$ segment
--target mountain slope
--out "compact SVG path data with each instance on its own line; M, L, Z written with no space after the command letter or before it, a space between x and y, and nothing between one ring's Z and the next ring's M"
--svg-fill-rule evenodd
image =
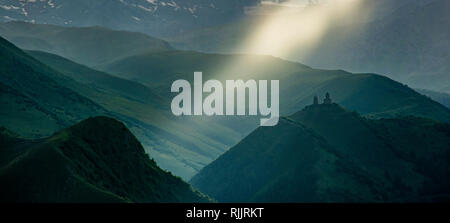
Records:
M366 116L377 118L395 118L395 117L412 115L412 116L428 118L444 122L450 122L450 110L446 107L434 101L427 97L422 95L405 85L380 75L372 74L349 74L334 78L322 83L315 90L315 94L322 95L329 91L338 103L351 110L356 111ZM299 110L310 103L310 99L315 95L311 94L306 97L302 97L296 104L295 110Z
M38 137L51 134L58 129L90 116L105 112L105 110L90 100L82 96L68 88L60 85L57 80L61 78L57 72L21 51L5 40L0 37L0 73L1 99L3 105L0 110L1 114L1 121L2 125L15 132L19 132L21 135L29 137Z
M171 46L165 41L139 33L120 31L115 31L100 27L89 27L83 28L69 27L65 27L50 25L43 25L21 22L11 22L7 23L0 23L0 35L1 35L22 49L37 50L56 54L86 65L96 65L108 62L124 57L140 53L170 50Z
M243 137L240 133L235 132L228 127L212 121L207 123L203 120L181 119L172 115L168 98L159 95L154 91L143 85L129 80L121 79L76 63L56 55L34 51L23 52L3 39L3 45L10 47L9 51L5 51L4 62L9 58L15 63L3 63L0 68L9 71L1 74L3 79L0 83L2 93L0 99L7 106L2 106L0 110L0 126L4 126L23 136L30 138L38 138L45 137L82 119L93 116L106 115L113 117L125 123L130 130L139 138L146 150L159 164L163 169L172 171L176 175L188 179L204 166L220 155L230 146ZM78 102L74 101L69 97L57 92L45 93L47 88L53 85L77 95L97 109L87 112L76 107ZM27 79L29 72L22 76L21 69L28 66L33 62L37 71L35 79ZM64 108L64 112L70 112L72 107L77 110L70 114L53 112L51 106L55 106L54 110ZM25 89L16 85L23 82L30 86ZM58 100L52 100L58 96L64 99ZM46 84L45 80L51 81L52 85ZM215 131L209 131L212 127Z
M200 121L180 121L172 115L166 106L166 99L159 96L150 89L140 84L131 81L125 80L91 69L55 55L38 52L30 52L34 57L30 56L5 40L1 39L0 46L2 50L0 65L0 99L3 105L0 109L0 125L8 128L24 137L31 138L39 138L48 136L56 131L69 126L85 118L100 115L108 115L124 122L145 146L147 152L151 154L165 170L169 170L187 180L201 168L221 154L227 147L241 138L241 136L225 127L212 123L205 124ZM211 127L217 130L213 133L208 131ZM192 126L196 126L196 131L192 131Z
M425 95L447 107L450 108L450 94L446 93L432 91L428 90L421 89L417 89L415 90L424 95Z
M195 187L222 202L249 202L253 201L270 202L337 202L436 201L448 199L450 188L448 168L450 164L449 157L450 125L419 118L412 118L371 120L365 119L354 113L346 111L336 104L310 106L289 118L283 118L278 126L270 128L260 127L234 147L202 170L190 181Z
M48 138L32 141L28 141L11 137L2 133L0 139L2 153L10 154L22 150L20 154L15 156L0 167L0 197L3 202L142 202L206 202L208 198L192 190L188 184L166 172L162 170L144 153L144 149L128 129L121 123L113 119L104 117L89 118Z
M450 43L449 39L450 31L450 17L448 13L450 9L450 2L446 0L430 0L426 1L408 1L411 3L397 9L391 14L366 24L357 29L350 27L336 27L329 31L332 35L328 35L311 54L299 59L304 62L313 66L328 67L337 67L357 72L372 72L385 74L392 78L417 88L448 92L450 88L449 84L450 59L449 55Z
M165 105L165 99L158 95L152 90L142 84L113 76L106 73L91 69L91 68L73 62L67 59L54 54L47 53L40 51L25 51L27 53L41 62L51 67L62 74L82 84L90 86L94 88L105 92L111 95L118 95L133 100L150 104L156 109L167 109L162 106Z
M228 127L212 120L181 118L175 117L170 110L170 99L164 95L160 96L157 92L139 83L115 77L103 72L94 70L56 55L35 51L26 51L32 56L50 66L61 74L76 81L61 83L100 105L111 112L113 116L124 122L143 144L146 150L158 163L161 167L172 172L181 177L188 179L200 169L225 151L230 146L243 137L240 133L234 131Z

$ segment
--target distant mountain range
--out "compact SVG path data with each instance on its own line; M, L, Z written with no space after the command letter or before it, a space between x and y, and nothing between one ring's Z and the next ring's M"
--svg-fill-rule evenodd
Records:
M213 200L192 189L187 183L167 172L160 169L154 161L149 159L142 146L124 124L108 117L97 117L88 119L68 128L56 133L50 137L36 140L27 140L18 138L12 133L3 128L0 133L0 202L92 202L96 203L105 202L111 203L130 202L209 202Z
M392 14L366 24L357 29L350 27L336 27L328 31L334 35L329 35L313 50L311 54L299 59L310 65L330 68L337 67L357 72L373 72L383 74L413 87L443 92L450 92L450 56L448 52L450 52L450 15L450 2L446 0L430 0L426 1L409 1L410 3L396 10Z
M97 0L93 1L89 0L44 0L32 1L0 0L0 21L24 21L43 24L51 24L67 26L101 26L121 30L127 30L136 31L159 36L173 34L209 26L222 24L239 19L244 15L244 7L256 4L260 0L148 0Z
M377 1L363 0L361 9L355 20L359 24L356 30L352 24L337 24L331 28L318 45L307 55L291 55L289 59L302 62L311 66L332 69L345 69L353 72L378 73L416 88L449 93L450 87L448 77L450 60L448 54L450 45L448 41L450 20L447 12L450 8L449 2L445 0L381 0ZM159 36L158 32L174 28L185 27L184 31L168 31L166 37L175 48L180 49L219 53L223 52L235 53L242 42L265 17L243 16L243 10L245 6L258 4L258 0L238 1L208 1L204 0L190 1L153 1L138 0L90 1L86 0L74 2L65 0L53 1L20 1L2 0L0 4L0 14L7 17L15 15L18 21L33 21L29 18L37 17L36 23L67 25L63 21L77 21L68 26L102 26L120 30L136 31ZM43 31L49 27L34 27L34 32L22 32L31 28L25 25L12 24L0 28L0 34L22 48L51 52L86 65L97 65L104 62L99 60L95 52L104 47L106 42L118 43L123 46L121 58L147 50L164 50L171 47L165 42L141 36L141 40L134 43L129 41L127 34L111 35L111 31L99 27L76 30L72 29L52 28L53 32ZM84 45L84 41L94 37L101 38L96 40L100 45ZM150 17L141 20L137 26L136 21L131 14L140 14ZM80 53L82 48L91 48L93 52L86 54ZM196 7L198 14L194 15L189 12L191 7ZM115 53L103 51L107 59ZM81 38L70 39L66 36L85 36ZM88 29L99 32L93 36L86 35L95 33ZM107 36L116 36L115 39L104 38ZM71 45L63 41L75 41ZM157 7L155 11L144 10ZM15 21L1 18L0 21Z
M368 120L335 104L310 105L303 110L287 118L283 118L277 126L272 128L260 127L223 155L206 167L192 179L191 183L205 193L215 198L220 202L414 202L423 201L427 202L446 201L450 200L449 165L450 125L429 120L411 117L392 119Z
M374 74L355 74L340 70L326 70L314 69L298 63L291 62L268 56L207 54L187 51L168 51L159 53L149 53L128 57L96 68L126 79L136 80L163 94L167 94L167 87L174 81L180 79L192 80L192 71L197 70L203 71L205 79L216 79L221 80L242 78L241 74L245 74L247 79L280 79L280 98L281 114L288 115L294 113L310 103L315 94L324 94L328 91L334 95L335 100L351 110L357 111L364 115L376 118L412 115L429 118L446 122L450 122L450 110L443 106L418 93L404 85L382 76ZM234 63L224 68L225 61L243 61L240 63Z
M167 42L144 34L124 31L116 31L105 28L99 27L76 28L72 27L70 28L52 25L38 25L22 22L10 22L6 23L0 23L0 35L1 35L22 49L44 51L62 56L79 63L91 66L97 65L140 53L151 52L165 51L173 49Z
M343 69L353 72L376 73L384 75L413 87L441 92L450 92L450 58L448 52L450 52L450 17L448 11L450 11L450 2L446 0L419 0L415 1L403 0L363 0L360 9L349 24L336 21L321 39L320 43L307 51L311 53L304 54L304 49L299 49L287 57L288 59L301 62L314 67L329 69ZM244 53L240 47L242 43L264 19L260 17L251 17L236 22L192 31L186 34L167 38L172 45L179 49L221 53Z

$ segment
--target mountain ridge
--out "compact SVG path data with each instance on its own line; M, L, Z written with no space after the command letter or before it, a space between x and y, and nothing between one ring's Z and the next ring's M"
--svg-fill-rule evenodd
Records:
M4 105L0 110L0 124L27 138L40 138L48 136L59 130L91 116L106 115L114 117L124 122L144 145L147 152L153 156L164 169L169 170L187 180L202 167L219 155L227 148L226 144L231 144L239 139L240 135L226 127L213 122L206 124L200 120L182 120L172 115L166 104L167 98L141 84L128 80L118 78L52 54L30 51L24 52L8 42L2 39L0 47L9 46L8 50L2 51L4 60L0 61L1 67L0 88L0 99ZM70 101L70 97L64 95L66 91L76 95L81 98L83 103ZM66 90L45 94L50 85ZM37 73L22 69L32 65ZM77 110L73 114L65 114L72 108ZM32 86L23 88L21 82ZM53 84L41 85L45 84L44 80L48 80ZM6 61L11 61L19 65L14 66ZM191 126L196 126L196 131L192 131ZM213 128L218 132L211 132L209 128ZM51 99L60 96L61 100ZM81 110L79 107L93 110ZM27 79L32 74L33 79ZM58 110L65 108L62 112Z
M195 191L185 182L169 173L160 169L154 161L149 159L142 146L124 124L107 117L94 117L82 121L66 129L62 130L48 138L30 141L27 150L0 167L1 195L2 201L29 202L144 202L209 202L210 199ZM21 142L16 144L11 142L8 146L2 145L2 151L7 150L13 151L20 147ZM20 139L13 139L3 134L0 136L11 141L20 141Z
M126 31L114 30L98 26L92 27L65 27L52 25L17 22L0 23L0 34L13 43L23 49L42 51L59 55L83 64L90 66L96 65L112 61L119 58L129 56L140 53L149 52L164 51L173 49L168 42L142 33Z
M34 51L26 51L32 56L50 66L65 76L71 78L81 84L70 84L71 88L86 97L101 105L119 119L125 122L143 144L149 154L157 160L160 166L173 172L185 179L189 178L199 169L224 151L228 145L239 139L236 133L231 131L228 127L212 122L205 124L200 120L190 120L180 119L172 115L168 105L170 101L168 97L144 85L134 81L119 78L74 62L56 55ZM211 132L209 128L213 128L218 132ZM197 126L193 132L191 126Z
M324 94L328 91L332 93L337 101L350 109L355 110L363 114L378 118L387 117L393 117L404 114L425 117L447 122L450 122L450 111L447 107L435 102L411 89L407 86L382 75L371 73L352 73L341 70L335 70L315 69L299 63L284 60L269 56L264 56L240 54L215 54L186 51L168 51L160 53L151 53L141 54L122 59L96 68L122 78L138 81L164 94L165 86L169 86L174 81L180 79L191 80L193 71L202 70L204 79L242 79L242 75L245 74L245 79L278 79L282 87L280 93L280 111L283 116L297 111L310 103L310 99L316 94ZM228 61L234 61L234 63L227 64Z
M58 73L47 66L41 63L34 58L24 53L12 44L0 37L0 55L2 59L0 62L0 69L1 73L0 78L1 85L6 87L2 89L2 102L10 106L2 106L2 123L9 123L7 127L20 128L19 123L28 123L28 129L22 129L25 136L38 136L52 133L53 129L70 124L72 122L77 121L90 115L106 112L103 108L92 101L80 95L74 91L66 87L59 85L58 81L62 78ZM23 115L17 120L10 115L19 113ZM40 82L43 86L37 86L32 83ZM10 129L16 132L19 129ZM17 96L18 100L12 100ZM41 121L47 124L42 125ZM42 130L42 133L35 132ZM34 113L30 110L37 111Z

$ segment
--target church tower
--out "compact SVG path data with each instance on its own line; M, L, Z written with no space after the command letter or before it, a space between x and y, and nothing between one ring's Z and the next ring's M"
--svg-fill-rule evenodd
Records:
M332 100L329 93L327 91L325 98L323 102L323 104L332 104Z

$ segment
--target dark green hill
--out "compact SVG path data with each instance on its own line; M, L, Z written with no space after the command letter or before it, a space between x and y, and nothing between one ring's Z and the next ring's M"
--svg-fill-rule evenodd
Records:
M113 76L103 72L98 71L74 62L60 56L40 51L25 51L27 53L41 62L51 67L66 76L84 85L92 86L92 88L102 91L110 95L118 95L133 100L153 105L154 108L163 109L168 109L164 107L165 103L164 100L168 100L159 96L150 89L142 84Z
M59 129L87 117L105 112L104 109L93 102L65 86L60 85L61 75L52 69L33 58L11 44L2 38L0 38L0 99L2 105L0 111L0 122L7 128L24 136L31 137L37 137L50 134Z
M3 161L0 167L0 197L2 202L206 202L210 200L198 192L194 191L188 184L159 168L154 161L149 159L142 146L128 129L121 123L113 119L105 117L98 117L88 119L61 131L48 138L31 141L14 138L9 134L1 133L0 139L2 156L10 158L7 162Z
M405 85L380 75L372 74L349 74L338 77L332 78L315 86L315 93L309 93L308 96L300 98L295 104L295 108L290 110L297 111L311 103L311 98L316 94L323 95L327 92L331 92L336 102L349 109L370 117L379 118L392 118L411 115L414 116L427 118L450 123L450 109L417 92ZM304 79L300 79L299 83L304 82Z
M70 27L63 27L51 25L44 25L21 22L10 22L8 23L0 23L0 35L4 37L22 49L43 51L63 56L76 62L91 66L113 61L120 58L146 52L152 52L169 50L173 48L165 41L139 33L120 31L115 31L100 27L86 27L82 28Z
M152 90L141 84L112 76L106 73L97 71L52 54L34 51L24 52L3 39L0 43L2 60L0 64L0 99L3 105L0 109L0 126L4 126L24 137L31 138L47 137L56 131L69 126L83 119L94 116L105 115L112 116L125 123L130 130L139 138L148 153L157 160L161 167L172 172L178 176L188 179L204 166L209 163L242 137L228 128L216 123L205 123L201 121L179 120L168 110L170 106L167 99L158 95ZM211 127L217 131L211 132Z
M450 193L449 169L450 165L450 125L425 119L410 117L391 119L370 120L348 111L335 104L310 106L288 118L282 118L278 127L260 127L234 147L202 170L190 181L194 186L221 202L249 202L253 201L272 202L387 202L439 201L447 200Z

